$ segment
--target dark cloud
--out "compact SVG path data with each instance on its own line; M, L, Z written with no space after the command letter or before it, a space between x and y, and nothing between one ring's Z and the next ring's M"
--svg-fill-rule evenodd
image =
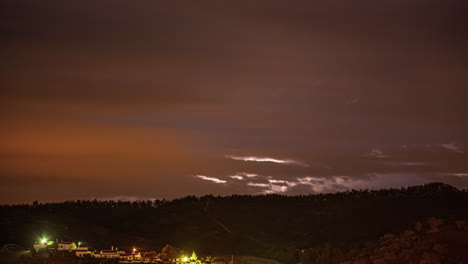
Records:
M394 187L438 180L466 188L468 125L465 112L468 63L467 4L463 1L369 1L296 1L286 4L282 1L175 1L165 2L120 0L116 1L23 1L5 0L0 5L0 87L0 116L3 122L0 131L0 174L3 182L1 202L99 197L173 197L187 194L280 192L289 194L336 191L352 188ZM294 161L305 166L268 162L257 162L227 159L226 156L255 157ZM259 174L255 177L231 178L240 173ZM195 175L227 181L221 185ZM128 188L128 184L138 186L138 191ZM64 192L52 192L58 187Z

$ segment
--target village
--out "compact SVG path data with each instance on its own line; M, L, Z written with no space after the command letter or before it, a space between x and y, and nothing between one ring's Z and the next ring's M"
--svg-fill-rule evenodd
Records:
M209 263L218 264L226 264L225 260L221 258L216 258L208 257L199 259L194 250L190 255L185 255L183 251L177 248L167 245L163 248L161 253L157 253L154 251L140 251L136 246L127 251L117 247L111 246L107 249L97 250L86 246L81 242L68 241L49 240L45 238L41 238L34 243L33 248L28 254L31 257L46 259L55 256L63 256L72 257L80 259L97 259L122 263L160 263L183 264L205 264Z

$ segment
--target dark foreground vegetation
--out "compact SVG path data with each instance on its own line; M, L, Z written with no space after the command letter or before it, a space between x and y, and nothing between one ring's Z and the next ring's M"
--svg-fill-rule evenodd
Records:
M285 263L337 263L350 258L353 262L364 258L358 254L366 254L367 261L373 261L372 255L382 259L385 252L378 253L379 248L401 242L402 236L412 237L414 243L427 240L432 254L435 246L442 252L450 243L437 242L430 223L440 223L435 227L453 223L445 228L455 237L466 235L464 227L455 228L456 224L468 219L468 192L438 182L427 185L376 191L364 190L339 193L299 196L264 195L260 196L238 195L223 197L209 195L201 197L190 196L173 200L128 202L110 201L73 201L43 204L36 202L31 205L4 205L0 207L0 244L17 244L28 249L40 236L57 237L63 240L83 241L87 246L99 249L114 246L130 248L134 246L144 249L160 250L166 244L174 245L189 252L193 250L202 255L229 254L254 256L270 258ZM418 222L423 223L419 231L414 225ZM426 252L422 249L414 249L421 254ZM385 238L385 234L396 234ZM420 244L411 244L413 248ZM335 259L331 256L340 256Z

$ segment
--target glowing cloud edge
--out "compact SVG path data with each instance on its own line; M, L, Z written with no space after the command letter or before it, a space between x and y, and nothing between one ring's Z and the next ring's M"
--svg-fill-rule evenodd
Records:
M269 162L273 163L291 165L295 165L305 167L309 167L309 165L295 160L289 159L279 159L268 157L245 156L243 156L225 155L227 156L224 156L229 159L242 161L261 162Z

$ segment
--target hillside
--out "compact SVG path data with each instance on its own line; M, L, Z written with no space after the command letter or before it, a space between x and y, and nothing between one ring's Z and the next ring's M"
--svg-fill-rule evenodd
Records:
M43 204L36 202L32 205L4 205L0 207L0 244L16 243L28 249L41 236L66 240L82 241L85 245L97 248L108 248L112 245L124 248L136 247L159 250L168 243L188 251L196 250L200 254L227 254L246 255L272 258L284 263L292 263L298 261L301 249L313 248L328 244L345 252L355 248L360 248L368 241L376 240L387 233L400 233L404 230L412 228L417 221L424 221L431 217L444 218L448 223L460 219L468 219L468 190L462 190L440 183L432 183L427 185L404 188L373 191L369 190L352 191L340 193L299 196L266 195L258 196L236 195L224 197L208 196L198 197L190 196L170 201L117 202L113 201L70 201L62 203Z
M459 220L449 223L439 218L430 218L425 222L417 222L413 229L408 229L398 234L387 234L383 236L376 241L367 242L362 248L350 250L342 257L349 260L338 262L341 264L393 264L408 263L431 264L439 264L443 263L450 264L463 264L468 262L468 253L466 250L468 247L468 227L467 222L463 220ZM304 263L313 263L317 264L332 263L331 259L336 258L329 249L328 253L323 249L319 257L313 249L308 249L301 257Z

